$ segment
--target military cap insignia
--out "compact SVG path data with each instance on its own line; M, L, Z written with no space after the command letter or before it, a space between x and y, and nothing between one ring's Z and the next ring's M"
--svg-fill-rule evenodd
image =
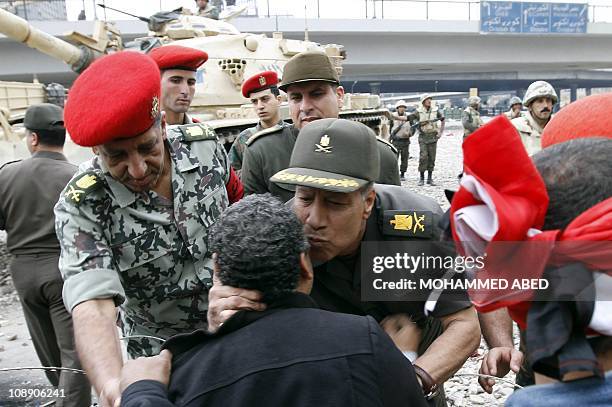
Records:
M332 146L330 146L330 137L327 135L323 135L320 140L320 141L316 146L315 152L331 153Z
M264 76L260 76L259 79L259 83L261 86L265 86L267 82L266 83L266 78Z
M152 99L151 118L155 119L158 116L159 112L159 98L156 96L155 95Z
M383 233L388 235L425 238L433 236L433 217L432 212L424 211L384 211Z
M101 185L96 174L92 172L87 172L82 175L68 184L66 191L64 194L68 201L78 204L81 202L83 197L89 192L98 189Z
M180 126L181 133L183 134L183 139L188 142L204 140L217 140L217 136L214 130L209 126L202 123L194 123Z

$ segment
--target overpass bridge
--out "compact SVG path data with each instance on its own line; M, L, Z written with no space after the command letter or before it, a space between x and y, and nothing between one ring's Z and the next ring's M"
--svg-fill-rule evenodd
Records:
M347 89L357 92L375 92L465 91L471 87L492 91L523 90L534 80L547 79L558 89L571 89L574 95L577 88L612 87L612 23L600 22L589 22L586 34L561 35L487 35L479 34L479 21L366 19L303 19L291 17L243 17L232 21L243 32L265 33L269 35L276 30L283 32L286 38L303 39L306 23L310 39L322 43L335 43L344 45L348 56L344 66L343 83ZM0 80L31 81L34 73L43 82L58 82L69 85L76 76L64 64L0 35ZM32 21L33 26L60 37L72 30L88 34L93 31L93 21ZM145 35L147 30L146 24L137 20L121 20L116 23L126 40Z

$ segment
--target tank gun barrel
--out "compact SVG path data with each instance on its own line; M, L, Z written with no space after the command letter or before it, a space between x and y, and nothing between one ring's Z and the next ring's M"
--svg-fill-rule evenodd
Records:
M0 9L0 33L50 56L61 60L72 67L77 72L82 71L89 63L93 59L90 51L85 48L80 48L40 30L31 25L25 20L5 10Z

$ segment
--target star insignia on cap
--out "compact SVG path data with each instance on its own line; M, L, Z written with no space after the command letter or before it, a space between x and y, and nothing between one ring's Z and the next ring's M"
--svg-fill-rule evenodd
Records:
M320 141L316 146L315 152L331 153L332 147L331 145L330 147L330 137L327 135L323 135L320 140Z
M158 116L159 112L159 98L156 96L154 96L152 100L151 117L154 119Z
M264 76L260 76L259 78L259 82L261 86L265 86L267 84L266 79Z

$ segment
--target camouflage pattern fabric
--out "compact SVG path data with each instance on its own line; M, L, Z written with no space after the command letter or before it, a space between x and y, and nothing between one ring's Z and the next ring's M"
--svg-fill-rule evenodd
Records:
M83 165L64 190L55 208L56 230L61 247L60 270L65 281L63 296L66 307L70 311L81 302L94 299L112 298L121 309L124 336L149 335L165 339L175 334L206 327L207 295L212 283L212 261L208 246L209 229L228 205L225 184L229 175L229 165L224 149L217 141L213 130L202 124L167 127L168 139L165 144L171 155L173 201L168 200L151 191L136 194L111 177L97 156ZM139 338L128 340L128 352L132 357L157 354L161 345L160 341ZM208 138L190 138L181 128L200 126Z
M484 124L479 112L471 106L467 106L462 113L462 124L464 128L464 139L475 131Z

